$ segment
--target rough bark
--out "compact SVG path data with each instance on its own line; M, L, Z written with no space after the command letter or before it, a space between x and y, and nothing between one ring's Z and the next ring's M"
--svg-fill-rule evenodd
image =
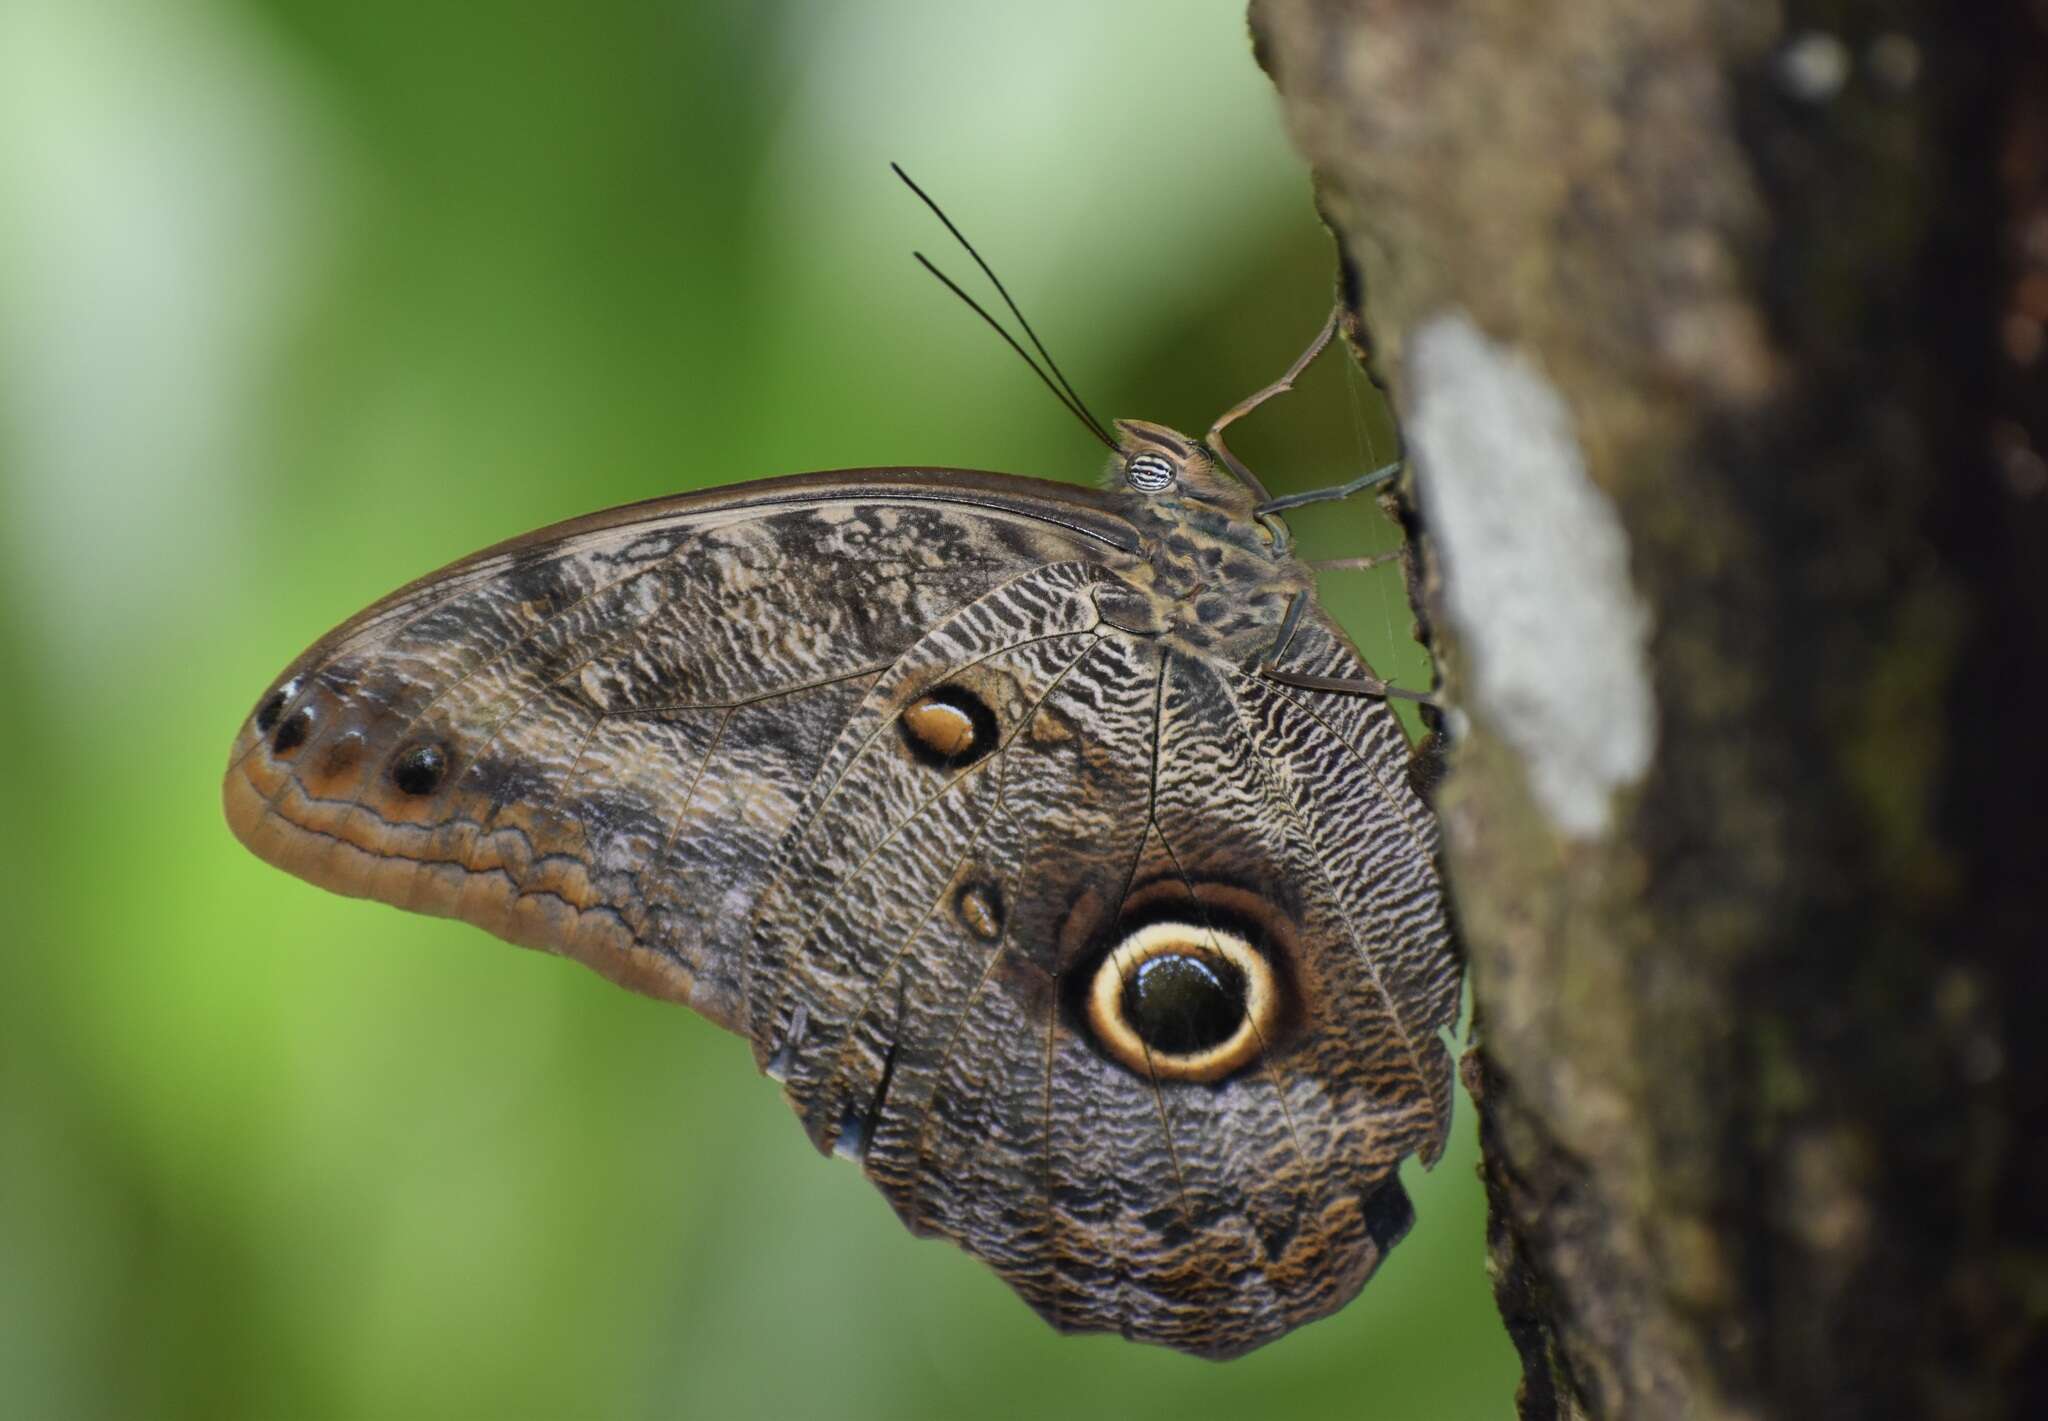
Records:
M1253 0L1252 31L1338 240L1354 339L1395 393L1412 457L1417 588L1457 733L1438 801L1479 1026L1465 1073L1480 1107L1496 1294L1525 1364L1524 1417L2048 1416L2047 874L2048 512L2048 5L1941 0Z

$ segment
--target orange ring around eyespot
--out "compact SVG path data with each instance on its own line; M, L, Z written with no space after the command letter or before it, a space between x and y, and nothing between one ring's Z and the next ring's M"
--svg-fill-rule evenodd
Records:
M1270 1038L1280 1010L1280 993L1273 967L1245 938L1227 929L1161 921L1139 929L1114 946L1097 969L1086 1002L1086 1017L1098 1040L1126 1067L1157 1079L1208 1082L1218 1081L1253 1060ZM1139 965L1153 957L1175 953L1219 957L1236 969L1245 981L1243 1015L1234 1034L1212 1047L1197 1052L1171 1053L1149 1046L1125 1018L1123 1007L1124 988Z

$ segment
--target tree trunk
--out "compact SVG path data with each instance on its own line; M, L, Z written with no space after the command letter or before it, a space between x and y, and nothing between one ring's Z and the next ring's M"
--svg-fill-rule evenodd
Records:
M1339 243L1353 341L1395 394L1413 470L1414 585L1439 661L1454 750L1437 799L1479 1025L1464 1073L1479 1103L1497 1299L1525 1364L1524 1417L2035 1417L2048 1415L2048 928L2042 914L2048 762L2048 5L2035 0L1253 0L1253 32Z

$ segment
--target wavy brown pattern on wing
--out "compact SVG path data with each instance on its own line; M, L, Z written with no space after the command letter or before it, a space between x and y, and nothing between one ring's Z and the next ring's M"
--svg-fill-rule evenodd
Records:
M1065 1130L1085 1131L1090 1103L1063 1093L1046 1114L1047 1047L1056 1063L1067 1034L1059 1030L1061 972L1089 944L1071 931L1073 919L1115 913L1146 820L1156 648L1134 638L1111 636L1047 698L1029 731L1009 748L1004 780L1005 834L987 846L982 863L999 882L1015 886L1005 906L1006 937L998 954L965 958L984 975L957 978L950 1015L938 1016L946 1044L884 1120L868 1162L869 1172L909 1221L965 1243L987 1258L1041 1311L1068 1326L1114 1327L1118 1238L1075 1221L1110 1205L1104 1181L1118 1166L1114 1155L1069 1150ZM1070 1179L1091 1194L1078 1209L1067 1193ZM1058 874L1033 870L1051 857L1063 866Z
M668 835L683 813L675 798L701 790L687 714L659 723L666 707L757 703L786 691L871 673L992 585L1042 566L1048 553L1074 549L1066 535L954 508L775 508L766 517L702 526L616 529L569 548L544 539L473 562L394 597L317 643L280 682L294 687L279 722L304 712L314 731L282 753L252 724L239 737L224 790L230 821L254 849L284 867L346 892L464 918L521 943L566 952L637 988L687 1002L736 1027L745 1001L720 972L758 882L830 736L794 735L735 711L732 727L760 730L720 752L738 768L710 781L736 834ZM383 776L396 750L418 740L447 746L452 764L445 790L417 800ZM677 895L647 905L622 858L642 870L666 841L667 878L696 880L696 905L710 891L717 914L676 911Z
M1323 847L1319 860L1355 927L1382 924L1352 938L1412 1048L1416 1069L1429 1087L1431 1130L1416 1147L1426 1164L1438 1157L1448 1128L1452 1094L1448 1050L1440 1036L1456 1023L1461 985L1436 866L1434 821L1409 784L1405 769L1407 744L1392 713L1381 700L1280 685L1260 677L1242 676L1231 681L1245 733L1259 745L1272 776L1271 797ZM1318 609L1305 620L1287 669L1314 675L1353 677L1370 672L1342 634Z
M922 923L957 868L958 845L978 839L996 806L1006 749L1052 692L1102 641L1092 632L1025 644L977 663L991 686L1002 681L1016 695L1016 712L1003 717L1006 739L989 755L932 788L933 769L913 759L892 737L872 742L863 768L804 837L811 852L794 861L794 879L814 888L809 914L796 930L783 975L785 1002L804 1002L810 1024L806 1043L785 1077L785 1089L820 1149L832 1147L846 1092L867 1093L902 1032L899 1028L861 1038L867 1003L889 982L913 923ZM899 1063L897 1081L908 1085L908 1063ZM965 963L934 962L932 967L964 969Z
M789 985L812 968L798 953L813 912L892 828L945 778L911 754L895 726L907 704L940 685L957 685L989 706L999 727L1014 725L1042 686L1057 672L1058 654L1043 650L1061 639L1092 634L1101 622L1092 598L1095 573L1087 564L1068 562L1049 565L1002 584L925 631L876 684L846 724L803 797L795 822L759 895L743 957L757 1061L766 1063L782 1044L793 1017Z
M1175 1208L1160 1208L1160 1188L1138 1216L1146 1229L1131 1279L1145 1333L1190 1351L1232 1354L1340 1304L1364 1275L1340 1260L1357 1252L1363 1239L1344 1203L1353 1181L1350 1163L1320 1139L1305 1153L1300 1135L1325 1117L1288 1099L1288 1094L1325 1095L1335 1064L1328 1061L1316 984L1301 956L1313 946L1314 916L1290 895L1301 852L1247 803L1245 757L1217 720L1219 684L1197 662L1177 655L1170 662L1163 701L1154 831L1137 873L1136 910L1203 927L1226 913L1280 968L1298 994L1281 1037L1270 1043L1262 1064L1215 1083L1156 1081L1173 1144L1152 1151L1151 1177L1164 1182L1168 1165L1174 1165Z
M1012 770L1032 759L1031 738L1057 722L1058 711L1049 704L1071 683L1088 680L1096 659L1118 650L1119 639L1091 633L1090 640L1051 679L1008 728L999 747L962 774L962 779L988 766L993 783L989 800L937 892L930 896L911 931L897 935L873 900L853 905L843 888L829 907L856 910L839 923L813 923L857 947L847 955L853 974L868 981L835 1054L814 1053L816 1068L792 1075L787 1084L793 1100L814 1131L831 1128L835 1097L842 1115L850 1099L870 1098L889 1066L898 1068L888 1077L898 1092L911 1084L911 1073L930 1058L930 1042L948 1035L973 968L972 953L959 951L961 934L974 935L972 923L935 924L934 917L944 900L961 888L970 872L977 881L1014 867L1015 845L983 842L992 824L1011 831L1045 825L1046 817L1030 800L1042 798L1041 787L1073 779L1047 772L1065 766L1029 765L1013 787ZM891 868L870 881L900 883L913 899L923 892L916 884L935 877ZM898 1018L886 1027L872 1015L875 1002L892 986L898 993ZM1034 909L1013 895L999 905L1006 922ZM894 945L884 961L858 950L861 942ZM805 1091L822 1087L827 1093L822 1103L804 1104ZM896 862L932 851L908 844ZM1069 815L1063 827L1070 836L1079 827ZM921 941L927 927L936 930L933 942Z
M962 1240L980 1234L983 1251L1039 1310L1060 1323L1064 1291L1057 1282L1062 1244L1053 1220L1049 1054L1058 1028L1059 932L1077 897L1091 895L1120 905L1148 820L1156 648L1135 638L1109 637L1102 644L1083 691L1079 673L1066 678L1042 707L1043 719L1006 753L1000 789L1003 837L991 840L980 862L1004 906L1000 937L991 947L967 946L970 965L980 951L979 970L967 990L940 1007L941 1046L909 1091L898 1085L868 1161L869 1172L913 1229ZM1106 704L1105 688L1123 688L1118 704Z

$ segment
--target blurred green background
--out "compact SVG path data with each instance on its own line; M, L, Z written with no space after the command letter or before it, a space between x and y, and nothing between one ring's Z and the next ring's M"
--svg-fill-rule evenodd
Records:
M260 865L230 839L216 797L229 741L271 675L325 628L404 580L508 534L617 502L779 471L921 461L1091 480L1102 456L982 326L910 262L919 245L964 279L969 267L884 166L900 159L976 237L1097 410L1194 427L1280 370L1318 325L1331 295L1331 254L1233 0L725 3L648 0L484 7L443 0L6 0L0 20L0 785L0 1413L41 1416L1499 1417L1509 1412L1514 1362L1487 1295L1468 1105L1443 1165L1410 1175L1421 1223L1354 1306L1226 1367L1104 1338L1059 1339L978 1264L906 1233L850 1167L815 1156L740 1041L556 960L507 948L471 928L332 897ZM1388 449L1370 385L1336 361L1245 428L1235 447L1282 489L1341 480ZM1336 575L1327 592L1382 672L1421 680L1396 572ZM1373 508L1346 504L1295 517L1315 555L1370 552L1394 537Z

